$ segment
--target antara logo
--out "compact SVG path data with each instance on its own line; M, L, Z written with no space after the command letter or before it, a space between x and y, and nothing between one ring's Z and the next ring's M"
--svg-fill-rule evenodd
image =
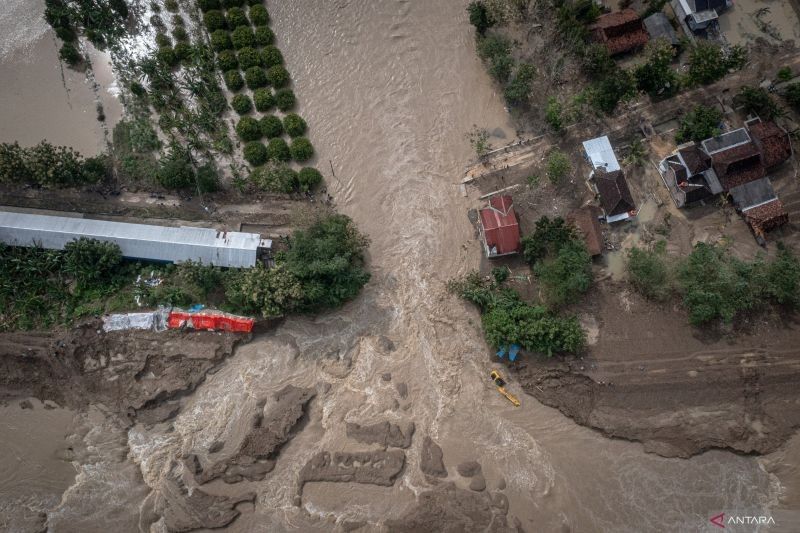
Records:
M774 519L770 516L759 516L739 515L729 516L726 521L724 512L710 518L710 522L716 526L724 529L726 525L764 525L775 524Z

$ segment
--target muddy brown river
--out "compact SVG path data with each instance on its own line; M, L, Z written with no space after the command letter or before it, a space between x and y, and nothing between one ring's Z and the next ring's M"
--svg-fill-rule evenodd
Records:
M330 531L335 521L352 520L374 524L397 515L429 486L418 468L422 436L429 435L443 448L445 464L452 473L460 462L473 459L482 464L489 489L505 481L510 511L527 531L705 531L709 517L726 509L761 510L775 504L781 491L779 480L765 471L758 459L714 450L688 460L662 458L644 452L641 445L602 437L511 387L522 399L522 407L514 408L490 386L491 359L481 335L477 313L445 292L445 280L478 267L480 251L465 213L475 200L461 196L458 183L471 150L465 135L474 125L503 129L509 141L515 136L500 97L476 57L472 29L467 22L464 0L274 0L269 3L273 23L317 151L317 161L340 210L352 217L371 239L370 258L373 278L360 297L339 311L313 318L292 318L277 330L244 346L200 386L172 424L133 427L127 434L131 457L148 487L158 488L171 460L187 453L203 454L216 441L233 439L237 421L252 414L258 401L289 384L311 387L324 380L332 388L318 400L308 425L282 449L275 469L264 482L239 484L258 494L229 531ZM384 420L415 422L416 431L403 474L392 488L315 482L306 486L300 508L295 505L297 471L318 450L366 450L345 437L345 421L375 422ZM137 513L143 491L124 489L139 482L100 459L80 472L65 501L49 522L52 531L72 531L78 517L90 515L80 530L109 531ZM407 383L408 398L398 402L397 383ZM91 516L99 502L119 510ZM0 444L7 446L9 426L2 425ZM215 487L225 493L245 488ZM382 335L395 345L390 351Z

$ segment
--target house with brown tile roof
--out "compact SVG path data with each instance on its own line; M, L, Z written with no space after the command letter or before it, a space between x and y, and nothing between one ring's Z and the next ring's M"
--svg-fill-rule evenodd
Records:
M602 15L589 27L593 41L605 45L610 55L616 55L642 47L648 42L649 36L640 17L633 9L628 8L621 11Z
M710 156L712 161L712 166L724 190L727 191L742 184L760 179L766 176L766 169L763 163L759 147L755 144L746 128L741 128L704 140L701 144L704 152Z
M761 152L763 164L768 169L774 168L789 159L792 154L792 147L790 138L787 132L774 122L770 121L759 121L747 125L754 142Z
M734 205L751 228L759 241L764 241L765 233L788 222L788 215L784 209L783 204L778 198L769 179L765 178L743 184L733 188L729 192Z
M601 206L604 212L607 222L611 223L627 219L635 215L636 207L629 188L622 170L617 170L610 172L605 172L597 168L592 175L595 187L599 196Z

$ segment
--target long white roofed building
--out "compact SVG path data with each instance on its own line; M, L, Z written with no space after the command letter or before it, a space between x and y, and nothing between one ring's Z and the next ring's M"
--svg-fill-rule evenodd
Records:
M259 260L268 258L272 247L272 241L254 233L220 231L210 228L186 227L172 227L21 213L0 211L0 242L13 246L37 246L47 249L62 250L67 243L82 237L116 243L125 258L177 263L191 261L223 267L246 268L255 266Z

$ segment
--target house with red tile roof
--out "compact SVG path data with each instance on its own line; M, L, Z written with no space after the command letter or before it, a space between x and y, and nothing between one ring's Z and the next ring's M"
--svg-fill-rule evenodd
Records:
M479 211L479 222L481 238L487 257L492 258L518 253L520 249L520 234L519 223L513 207L512 197L507 195L491 197L488 205Z
M593 41L605 45L610 55L616 55L643 47L649 41L649 36L641 18L633 9L628 8L621 11L602 15L589 27Z
M765 167L769 170L781 164L790 158L792 154L792 147L790 138L788 133L774 122L758 120L748 124L749 132L754 142L759 149L762 155L762 161Z

